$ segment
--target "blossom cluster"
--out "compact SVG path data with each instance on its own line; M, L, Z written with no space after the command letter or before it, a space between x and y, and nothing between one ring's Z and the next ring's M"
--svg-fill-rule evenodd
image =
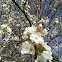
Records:
M0 39L3 40L7 40L5 41L9 40L12 30L10 26L7 24L4 24L0 25Z
M61 20L61 17L56 17L53 23L54 24L59 24Z
M32 24L33 25L37 25L37 23L41 23L46 24L48 21L49 23L49 18L47 17L42 18L39 20L37 16L34 14L33 15L31 14L30 13L31 8L28 2L29 1L23 0L21 0L21 8L23 9L30 20ZM24 17L23 16L23 18L24 18ZM25 23L24 22L24 24L25 24Z
M12 9L8 9L12 6L14 5L12 4L13 5L9 5L11 4L11 0L2 0L2 5L3 13L2 17L3 17L7 20L9 16L10 14L10 12L12 12ZM8 14L9 12L9 15ZM11 14L12 14L13 13L11 13Z
M42 62L42 60L44 60L44 62L46 62L48 60L51 62L52 58L51 48L47 45L48 44L44 42L44 36L48 34L48 32L46 28L44 30L42 24L39 24L36 28L34 25L30 27L26 27L25 32L24 30L22 38L26 41L22 43L22 48L21 53L24 54L35 54L36 51L37 55L37 60L36 58L35 62L40 62L38 61ZM36 45L36 49L35 47ZM41 59L42 57L43 59ZM41 52L42 52L42 53L41 54Z
M23 10L24 9L25 12L31 21L32 23L32 26L31 27L26 27L25 31L23 32L22 39L24 39L25 42L22 43L22 50L21 51L22 54L35 54L36 53L37 54L37 59L35 60L35 62L47 62L47 60L49 60L49 62L51 62L52 58L51 48L47 45L47 43L44 42L44 36L48 34L48 30L46 28L43 28L43 26L42 23L46 23L49 22L49 18L48 17L45 17L45 18L41 18L41 20L39 21L38 25L34 26L34 24L36 24L39 19L35 15L32 15L29 13L29 10L30 10L30 6L28 5L28 2L26 2L25 0L21 0L21 5ZM25 4L25 3L27 3ZM24 6L25 5L25 6Z
M41 23L36 26L32 25L31 27L26 27L25 31L23 32L22 39L24 39L25 43L24 41L21 46L22 48L21 53L24 54L34 54L34 56L36 52L37 55L37 60L36 58L35 62L46 62L48 60L51 62L52 58L51 48L47 45L48 44L44 42L44 36L48 34L48 31L45 27L44 29L42 23L46 23L49 22L49 18L47 17L45 18L43 18L38 22ZM6 14L6 15L5 15L4 15L7 20L7 22L10 22L8 24L4 24L0 25L0 39L3 39L7 41L8 39L9 41L10 35L12 38L13 39L19 39L15 34L15 36L11 36L11 32L12 32L11 27L8 25L14 22L17 22L15 21L19 19L14 17L13 16L12 10L7 9L11 7L11 5L10 7L11 3L11 0L7 0L9 1L5 0L6 1L3 0L2 0L4 4L3 3L4 12L3 10L4 14ZM21 4L22 8L25 12L27 15L28 17L29 15L29 18L32 22L34 24L38 23L36 22L38 19L35 15L31 15L29 12L30 8L31 9L29 5L27 4L29 3L24 0L21 0ZM8 14L9 12L11 14L9 15ZM20 24L17 24L18 27ZM10 6L9 4L7 3L10 3ZM7 15L8 15L9 16L5 16ZM26 6L25 4L26 2ZM8 18L9 17L9 20Z

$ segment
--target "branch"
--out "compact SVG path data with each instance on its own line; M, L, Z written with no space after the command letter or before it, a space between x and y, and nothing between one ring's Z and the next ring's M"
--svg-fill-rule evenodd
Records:
M19 40L17 40L9 39L8 41L14 42L18 42L17 45L18 45L24 41L23 39Z
M13 41L17 42L20 41L21 43L21 40L16 40L10 39L7 41Z
M52 21L51 21L57 12L61 5L60 2L56 7L55 9L57 10L55 11L54 12L51 17L49 23L49 30L51 27L50 26L51 22L54 22Z
M61 36L62 36L60 33L62 32L61 29L58 34L51 38L51 40L54 40L56 37ZM50 42L49 40L48 42Z
M18 46L19 44L23 42L23 39L19 40L8 39L10 40L7 41L11 41L15 42L14 41L19 43L15 44ZM11 56L13 56L13 52L18 49L16 49L16 48L12 51Z
M28 18L24 10L21 9L19 5L14 1L16 0L12 0L13 4L14 2L15 4L22 12L24 14L30 25L31 28L32 25L30 19Z
M56 10L58 10L59 7L60 7L61 3L58 4L58 5L55 7ZM49 6L46 8L46 11L48 8L52 3L54 0L51 1L49 2ZM50 9L50 11L46 15L47 16L52 12L53 9ZM56 12L58 12L56 11ZM54 7L53 7L54 8ZM55 12L54 12L55 13ZM54 15L54 14L53 15Z

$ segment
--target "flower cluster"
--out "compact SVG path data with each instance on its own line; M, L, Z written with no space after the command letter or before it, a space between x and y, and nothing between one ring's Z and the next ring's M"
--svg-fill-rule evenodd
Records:
M30 5L29 6L28 1L22 0L21 1L21 8L23 9L30 20L33 26L34 24L36 27L37 23L41 23L46 24L48 21L49 23L49 18L47 17L42 18L39 20L37 16L36 17L34 13L33 15L31 14L30 13L31 8ZM23 18L24 18L24 17L23 16ZM24 24L25 24L25 23L24 22ZM45 30L44 29L44 31L45 31Z
M49 22L49 18L47 17L42 18L39 22L44 23L45 23Z
M21 6L22 10L24 10L27 15L28 16L30 20L33 24L31 27L26 27L25 31L23 33L22 38L23 38L25 42L22 43L21 48L22 46L21 53L24 54L35 54L36 52L37 58L35 61L36 62L46 62L48 60L51 62L52 58L51 48L47 45L48 44L44 42L44 36L48 34L48 31L45 27L43 30L43 26L42 23L46 23L49 22L49 18L47 17L43 18L40 20L38 25L36 26L33 25L36 24L39 19L37 19L39 18L34 15L31 15L29 12L30 8L31 10L30 6L29 6L27 1L23 0L21 0ZM4 4L2 6L4 10L3 11L4 15L5 13L4 18L8 21L6 22L10 22L8 23L10 24L17 21L19 19L17 16L17 18L12 15L14 15L12 11L14 9L9 10L8 8L10 8L14 5L11 5L11 0L2 0L2 1ZM12 31L9 25L8 24L4 24L0 25L0 39L3 39L7 41L8 39L9 41L10 35L11 37L11 39L15 39L18 40L19 39L15 34L15 36L11 36L11 34ZM21 24L17 24L17 28L19 25ZM9 12L10 15L8 15ZM13 25L15 25L14 23Z
M59 24L61 20L61 17L56 17L53 23L54 24Z
M12 3L11 5L11 0L2 0L2 5L3 13L2 17L4 17L7 21L8 17L8 12L10 16L10 11L12 15L12 9L8 9L12 6L14 5Z
M48 54L50 53L47 51L42 51L44 52L40 55L38 55L37 60L36 58L35 62L47 62L48 59L49 61L50 62L51 62L52 58L51 54L52 56L52 53Z
M14 6L13 2L10 0L2 0L2 10L3 8L2 12L3 10L2 18L4 18L4 22L6 22L6 23L15 25L15 21L16 23L19 19L20 18L14 15L19 12L14 11L13 5ZM11 9L10 10L10 8L11 8Z
M24 8L25 12L28 12L30 8L29 4L28 6L28 1L22 0L21 1L21 6L23 10Z
M0 39L3 39L7 41L10 37L10 35L12 31L9 25L7 24L4 24L0 25Z
M40 24L36 27L34 26L28 27L27 26L24 32L23 31L23 35L22 38L26 41L22 43L22 48L21 53L24 54L35 54L36 51L37 55L37 60L36 58L35 62L39 62L40 61L41 62L46 62L48 60L51 62L52 58L51 48L47 45L48 44L44 42L44 36L48 34L48 32L46 28L44 30L42 24ZM36 49L35 47L36 45ZM41 58L42 58L42 59L41 60ZM42 61L42 60L43 60L44 61Z

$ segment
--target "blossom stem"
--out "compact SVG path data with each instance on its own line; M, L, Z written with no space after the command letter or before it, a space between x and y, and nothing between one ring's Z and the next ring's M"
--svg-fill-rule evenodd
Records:
M37 55L36 48L36 44L35 46L35 59L37 59Z

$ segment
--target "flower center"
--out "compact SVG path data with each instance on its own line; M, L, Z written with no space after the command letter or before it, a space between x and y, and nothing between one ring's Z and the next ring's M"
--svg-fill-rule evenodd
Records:
M37 35L35 38L36 39L38 39Z

